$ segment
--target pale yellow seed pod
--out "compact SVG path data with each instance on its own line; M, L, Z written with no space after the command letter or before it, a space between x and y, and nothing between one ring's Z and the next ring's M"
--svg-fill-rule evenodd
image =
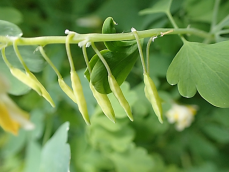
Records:
M50 103L52 107L55 107L55 104L51 97L47 91L44 87L39 81L33 74L34 73L28 72L26 72L27 76L31 78L37 85L40 89L41 91L41 95Z
M22 71L19 69L12 67L10 67L10 71L12 75L26 85L31 88L35 91L40 95L42 95L42 93L39 87L34 81L33 79L32 79Z
M158 118L161 124L162 123L163 123L162 109L160 97L159 96L155 85L153 81L146 72L145 74L144 72L144 77L145 89L144 89L147 100L148 99L152 106L154 111Z
M79 110L81 113L85 121L88 125L90 125L90 121L88 113L86 101L84 96L82 87L79 77L76 72L77 71L71 71L71 80L72 84L73 92L76 98L76 102L78 103Z
M121 89L118 84L113 75L108 75L108 79L109 85L112 91L119 102L121 106L122 106L130 120L132 121L134 120L133 117L129 103L128 103L123 94Z
M64 82L63 78L58 78L58 81L59 85L61 88L70 99L72 99L72 101L73 101L77 104L78 104L75 96L72 89Z
M107 95L106 94L102 94L97 91L96 90L90 81L90 87L93 94L97 102L101 108L103 112L111 121L115 123L115 116L114 111L112 107L111 103Z

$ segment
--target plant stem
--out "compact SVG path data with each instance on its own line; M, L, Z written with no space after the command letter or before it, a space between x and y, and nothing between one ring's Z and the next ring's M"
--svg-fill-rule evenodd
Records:
M151 72L148 70L150 70L149 67L150 69L149 65L150 67L149 62L150 64L149 59L149 51L151 43L153 39L153 37L151 37L148 42L147 44L146 51L146 57L147 69L147 73Z
M10 68L12 67L12 66L9 61L8 61L6 56L5 53L5 46L4 49L3 47L1 51L3 60L9 69Z
M57 74L58 78L62 79L62 76L61 75L55 66L52 62L48 57L45 52L42 46L39 46L39 50L42 55L47 62L52 68L55 72Z
M14 50L16 55L18 58L20 62L23 66L26 72L29 73L30 73L30 71L26 65L18 49L17 45L18 39L16 39L15 41L14 39L13 46Z
M178 29L178 27L173 18L170 12L166 13L170 21L175 29ZM184 37L183 36L179 34L180 37L183 43L186 41Z
M49 139L51 135L53 125L52 118L53 115L51 114L47 114L46 120L46 124L45 127L46 127L44 132L44 136L42 142L43 147L45 144Z
M91 45L95 52L99 57L102 62L107 70L108 74L108 75L112 75L111 71L109 66L104 58L95 45L94 42L91 42Z
M89 38L90 41L93 42L115 41L128 40L134 40L135 38L131 31L130 33L126 33L106 34L78 34L74 36L70 41L69 39L69 43L76 44ZM44 37L24 38L17 38L17 45L39 45L43 46L47 44L62 44L66 42L66 36L48 36ZM173 32L169 33L170 34L191 34L196 35L200 37L211 39L212 39L212 34L210 34L204 31L193 28L187 28L183 29L173 29ZM151 29L142 31L138 31L138 35L140 39L143 38L151 37L153 36L160 35L161 32L166 32L172 29L173 28L166 28L168 29L163 28L159 28L157 29ZM0 43L7 43L8 45L12 45L14 40L13 38L9 37L2 37L4 36L0 37Z
M87 69L88 67L89 74L91 74L91 67L90 67L88 58L86 50L86 45L83 45L82 49L84 58L86 63Z
M211 26L211 32L215 31L214 30L215 25L216 27L217 21L218 11L220 3L220 0L215 0L215 2L214 6L212 19Z
M138 47L139 52L141 61L142 63L143 69L143 73L144 73L148 72L146 70L145 61L144 63L144 58L142 50L141 43L140 43L137 31L133 28L131 29L134 36L135 36Z
M66 50L68 58L70 65L71 71L75 71L75 69L73 59L71 54L70 45L70 41L74 35L75 34L69 34L66 39L66 43L65 41L66 46Z

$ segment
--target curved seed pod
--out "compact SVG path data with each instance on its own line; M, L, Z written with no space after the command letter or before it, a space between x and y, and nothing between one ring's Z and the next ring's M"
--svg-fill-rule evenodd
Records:
M10 67L10 70L11 74L23 83L31 88L35 91L40 95L42 95L42 92L39 87L33 79L27 75L22 71L19 69L12 67Z
M41 91L41 95L50 103L52 107L55 107L55 104L51 97L47 91L44 87L34 75L34 74L30 72L26 72L27 76L31 78L37 85L40 89Z
M83 91L81 83L79 77L76 72L77 71L71 71L71 80L72 84L73 92L76 98L76 102L78 103L79 110L81 113L85 121L88 125L90 125L90 121L87 109L86 101L84 95L83 96Z
M58 78L58 81L59 85L61 88L69 98L70 98L77 104L78 104L75 96L72 89L64 82L63 78Z
M108 81L111 89L115 96L118 100L121 105L124 109L127 115L132 122L134 120L132 114L131 109L129 104L125 98L121 90L121 89L118 84L113 75L108 75Z
M90 87L95 98L97 102L106 116L113 122L115 123L115 116L114 111L111 104L109 99L107 95L106 94L102 94L96 91L96 90L90 81Z
M145 74L144 72L144 77L145 89L144 89L146 97L152 105L154 111L158 118L161 124L162 123L163 123L162 109L160 97L159 96L155 85L153 81L146 72Z

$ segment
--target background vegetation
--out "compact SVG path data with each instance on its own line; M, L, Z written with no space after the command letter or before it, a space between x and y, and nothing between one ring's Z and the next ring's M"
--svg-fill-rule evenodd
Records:
M52 96L56 104L56 108L52 108L44 99L32 91L20 96L11 96L16 103L31 114L31 121L36 124L36 129L29 132L21 129L17 137L7 133L0 129L0 172L38 172L40 163L44 171L67 172L65 168L61 167L52 169L53 160L58 164L67 164L69 159L67 142L70 146L71 157L70 172L145 172L150 171L177 172L181 171L190 172L229 172L229 122L229 110L214 107L204 100L197 93L192 99L187 99L180 96L176 86L170 86L166 80L166 70L183 43L178 36L165 36L157 39L151 45L151 61L150 75L156 83L160 96L164 99L163 109L165 113L173 102L196 105L199 107L192 125L180 132L176 130L174 125L168 124L166 117L163 124L159 123L150 105L144 96L143 89L142 67L139 59L122 88L133 110L135 121L131 123L113 96L111 97L118 119L115 125L103 115L97 105L88 86L88 82L83 76L85 65L81 49L76 45L72 45L71 48L77 71L80 76L85 93L91 119L92 125L87 127L80 114L77 107L59 88L55 74L50 67L41 58L36 63L36 75ZM139 15L140 10L153 6L156 0L74 0L70 1L62 0L0 0L0 19L9 21L18 25L23 30L23 37L50 36L64 35L65 28L80 33L101 33L102 22L111 15L118 24L117 32L130 32L131 27L141 30L153 28L173 27L163 13L144 15ZM189 26L209 31L211 24L214 0L203 1L193 0L174 0L171 9L173 15L179 27L184 28ZM69 73L69 66L64 45L50 45L45 47L47 53L66 81L70 84ZM218 16L220 20L228 14L229 2L222 0ZM187 40L204 41L199 38L190 35ZM98 44L99 49L104 49L104 44ZM89 57L93 56L93 51L88 50ZM64 132L69 126L68 134Z

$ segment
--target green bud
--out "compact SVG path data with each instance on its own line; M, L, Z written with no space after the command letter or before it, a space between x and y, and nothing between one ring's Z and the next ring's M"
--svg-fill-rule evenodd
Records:
M113 122L115 123L115 116L114 111L112 107L111 103L107 95L106 94L102 94L96 91L96 90L90 81L90 87L95 98L97 102L106 116Z
M122 106L130 120L133 121L133 118L130 106L126 99L125 98L121 90L121 89L118 84L113 75L108 75L108 81L111 89L115 96L119 102L121 106Z
M154 111L158 118L161 124L162 122L163 124L162 108L161 104L161 100L159 96L155 85L153 81L149 76L148 73L144 73L144 77L145 89L144 89L146 97L152 105Z

